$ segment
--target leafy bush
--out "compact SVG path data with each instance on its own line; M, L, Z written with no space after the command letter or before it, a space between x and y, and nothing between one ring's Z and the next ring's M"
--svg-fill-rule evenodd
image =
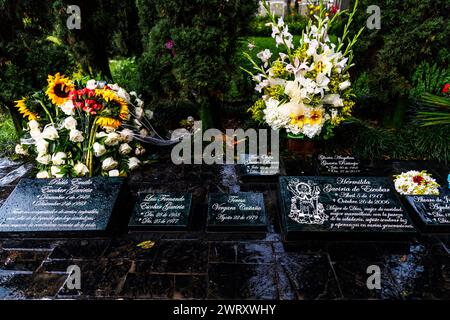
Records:
M226 1L216 0L155 0L151 1L139 1L140 12L153 11L158 20L155 24L150 18L149 25L141 20L141 30L150 30L148 34L143 34L144 53L139 62L139 81L141 85L141 91L154 103L158 103L162 100L187 100L200 106L202 118L206 126L211 125L213 118L212 109L220 107L224 95L227 91L231 75L237 71L234 61L239 36L246 33L249 24L250 18L256 10L256 0L249 1L233 0ZM148 10L149 6L153 6L153 10Z
M110 65L111 73L115 83L119 83L122 87L128 90L133 90L138 87L137 78L137 63L135 57L129 57L131 58L117 59L110 60Z

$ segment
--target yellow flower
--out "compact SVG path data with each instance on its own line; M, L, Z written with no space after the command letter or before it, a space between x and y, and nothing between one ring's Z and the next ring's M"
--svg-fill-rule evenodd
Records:
M317 110L313 110L310 112L310 116L308 119L308 123L312 125L320 124L322 123L323 115L321 110L319 109L315 109Z
M306 123L306 119L304 114L294 115L296 114L291 113L290 115L291 121L291 125L296 125L300 128L302 128Z
M18 111L22 114L25 119L27 116L29 121L33 120L37 120L38 118L37 114L29 110L26 104L26 98L24 97L20 100L15 101L16 105L16 108L18 108Z
M104 128L105 127L111 127L117 129L121 124L122 123L118 120L110 117L98 117L96 121L97 124Z
M48 81L48 85L46 93L50 100L57 106L62 105L68 100L69 94L71 90L75 89L74 85L69 78L60 75L58 72L55 76L49 75L47 81Z

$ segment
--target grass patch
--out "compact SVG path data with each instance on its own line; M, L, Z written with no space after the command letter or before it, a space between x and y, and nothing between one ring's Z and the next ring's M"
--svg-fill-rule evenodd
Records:
M11 154L14 152L14 147L18 140L18 137L12 120L9 114L0 114L0 156Z

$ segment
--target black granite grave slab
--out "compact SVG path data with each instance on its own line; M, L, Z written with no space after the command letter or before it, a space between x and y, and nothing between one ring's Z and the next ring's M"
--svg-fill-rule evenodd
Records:
M272 156L267 155L242 154L239 159L239 163L237 167L239 176L244 182L249 181L259 181L276 182L280 174L282 174L282 168L280 160Z
M134 208L132 216L129 223L129 228L132 230L143 230L147 229L156 230L180 230L187 229L189 225L192 201L192 194L188 193L141 193Z
M279 182L280 203L284 233L287 240L302 237L343 237L394 238L415 234L415 229L411 222L393 188L392 182L388 178L378 177L310 177L280 177Z
M264 202L263 193L242 192L233 194L217 193L210 194L208 200L208 213L207 230L212 231L234 231L251 230L256 231L261 230L263 231L267 229L267 219Z
M118 211L120 206L119 196L123 187L123 178L95 177L93 178L65 179L22 179L0 209L0 233L25 233L29 235L44 233L50 235L62 233L66 235L73 234L88 234L105 232L110 226L110 221L114 211Z
M412 216L415 221L417 221L422 230L426 232L446 233L450 233L450 191L447 189L443 189L439 196L426 195L408 196L405 197Z

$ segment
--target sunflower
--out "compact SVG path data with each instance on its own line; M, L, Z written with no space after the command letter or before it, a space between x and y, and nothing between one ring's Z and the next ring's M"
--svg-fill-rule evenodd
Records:
M108 103L111 103L117 106L119 112L118 117L119 119L123 120L127 120L128 118L129 111L127 102L123 99L117 96L116 92L112 90L104 88L105 89L97 89L96 91L96 95L99 96ZM118 127L120 124L120 120L115 120L119 122L119 123ZM111 119L113 118L108 118Z
M68 100L70 91L74 90L75 88L74 84L72 83L70 79L57 73L55 76L49 75L48 78L48 86L46 92L47 95L54 104L58 106L62 105Z
M96 121L97 124L104 128L105 127L111 127L116 129L121 125L121 121L111 117L105 117L101 116L103 117L98 117Z
M27 101L25 97L24 97L20 100L15 101L16 105L16 108L18 108L18 111L22 114L25 119L27 116L29 121L38 119L38 115L35 113L29 110L26 104Z

